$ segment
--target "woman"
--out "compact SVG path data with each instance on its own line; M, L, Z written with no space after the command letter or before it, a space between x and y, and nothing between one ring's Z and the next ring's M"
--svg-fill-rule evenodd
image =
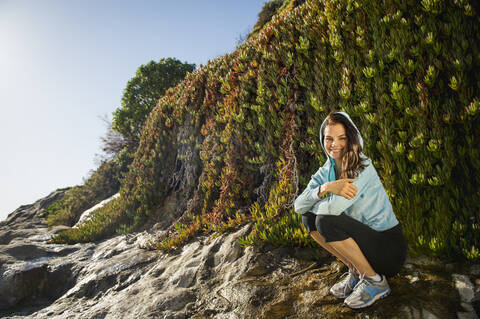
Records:
M322 147L327 156L327 161L312 177L304 192L294 202L296 212L302 214L302 221L311 236L324 248L346 264L349 270L345 279L335 284L329 291L336 297L345 298L344 303L351 308L361 308L369 306L379 299L387 296L391 292L386 277L391 277L398 273L405 260L407 247L398 221L393 212L392 206L371 160L362 154L363 140L357 128L345 112L333 112L323 121L320 131L320 139Z

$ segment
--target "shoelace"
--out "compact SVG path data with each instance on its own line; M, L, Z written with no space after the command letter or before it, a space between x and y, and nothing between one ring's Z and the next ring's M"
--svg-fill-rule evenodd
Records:
M359 276L359 280L353 291L351 295L353 297L355 297L360 294L363 289L363 288L368 282L364 273Z
M344 297L346 294L348 282L351 280L349 280L348 279L347 284L344 285L344 289L343 293ZM343 273L340 278L340 279L344 277L349 275L350 273L350 271ZM347 278L343 279L346 280L347 280Z
M347 288L350 284L350 279L349 277L347 282L344 286L344 289L343 294L346 295L347 293ZM345 275L349 276L348 275L354 276L354 273L349 270L349 271L343 274L340 278L344 277ZM347 278L345 279L346 281L347 279ZM354 288L353 286L352 288Z

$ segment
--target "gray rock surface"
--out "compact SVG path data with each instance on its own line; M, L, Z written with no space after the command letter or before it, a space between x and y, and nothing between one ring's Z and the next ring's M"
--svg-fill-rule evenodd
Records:
M469 267L463 272L456 267L458 276L453 276L443 264L436 260L425 258L409 258L401 274L389 280L392 290L390 296L361 311L355 311L342 306L342 302L329 294L329 288L346 269L321 249L276 248L267 246L242 248L237 241L251 230L249 224L232 233L216 237L204 237L185 245L182 249L170 254L140 249L139 244L156 237L156 233L151 230L129 235L120 235L95 243L68 245L47 244L48 239L62 228L47 228L40 216L48 201L61 195L52 193L48 200L20 207L0 226L0 317L13 318L272 318L475 318L478 308L474 298L461 297L456 282L466 282L467 278L474 290L478 292L478 275L472 274ZM469 298L470 312L465 301Z
M81 214L79 219L78 222L72 227L78 227L82 224L90 219L91 217L92 212L104 206L111 201L116 198L120 196L120 193L117 193L102 201L89 209L88 209Z
M468 276L459 274L453 274L452 277L455 283L456 288L459 292L460 296L462 302L469 303L473 301L475 292L474 291L474 286L470 280Z

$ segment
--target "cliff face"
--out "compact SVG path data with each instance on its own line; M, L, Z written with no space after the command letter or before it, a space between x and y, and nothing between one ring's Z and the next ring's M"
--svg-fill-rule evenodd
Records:
M274 248L269 246L241 248L237 240L252 231L249 223L235 232L215 237L203 237L170 254L145 250L138 247L159 234L152 229L139 233L115 236L99 242L73 245L49 244L48 239L63 227L48 228L40 216L47 205L63 196L62 192L55 192L33 204L20 207L0 224L0 316L8 318L393 318L476 318L474 307L479 311L480 269L479 265L453 264L444 265L432 259L410 258L401 273L390 281L393 294L364 311L354 311L342 306L342 302L329 295L328 289L340 276L345 269L320 249L313 248L305 249Z

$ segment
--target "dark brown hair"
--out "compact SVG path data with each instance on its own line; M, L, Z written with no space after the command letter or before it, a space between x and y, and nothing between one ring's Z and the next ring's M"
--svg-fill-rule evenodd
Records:
M342 159L342 169L339 178L355 178L367 166L362 162L366 158L361 158L360 154L362 151L362 147L359 138L359 131L355 127L350 120L340 113L333 112L328 115L322 130L322 134L323 140L321 141L324 148L324 142L325 138L324 131L326 126L341 123L345 128L347 139L347 144L345 153Z

